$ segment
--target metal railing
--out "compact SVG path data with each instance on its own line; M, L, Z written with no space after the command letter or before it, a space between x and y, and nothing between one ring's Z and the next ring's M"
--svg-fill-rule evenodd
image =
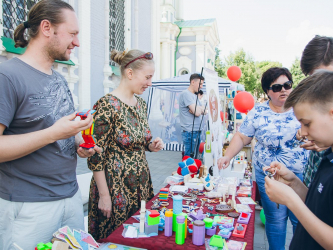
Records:
M13 38L13 34L16 27L21 23L27 20L27 14L33 5L39 1L40 0L2 0L3 16L3 35L6 37L14 39Z
M109 11L110 9L109 16L109 27L110 31L109 44L109 53L111 56L111 52L114 48L115 49L119 51L124 50L125 42L125 29L124 31L125 23L125 0L109 0ZM110 60L110 65L115 66L115 63Z

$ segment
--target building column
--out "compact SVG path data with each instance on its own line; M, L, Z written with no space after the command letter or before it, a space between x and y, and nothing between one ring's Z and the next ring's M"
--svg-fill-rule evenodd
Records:
M161 79L169 78L170 70L170 50L169 43L165 41L163 42L162 43L161 56L160 61L161 69Z
M79 66L79 79L80 77L79 86L79 110L87 109L91 108L91 96L90 92L91 73L90 75L91 69L91 9L90 7L92 1L88 0L80 0L78 2L80 31L79 36L80 41L79 58L80 65Z
M197 44L196 47L196 62L195 71L197 72L201 72L202 67L205 67L205 46L202 44Z
M160 59L160 2L155 0L151 0L151 36L152 34L151 43L151 51L156 59L154 60L158 60L159 57ZM158 80L160 76L160 64L156 62L155 67L155 73L153 79L154 80Z
M112 82L110 79L112 72L110 65L110 60L109 47L110 31L109 24L110 26L109 19L109 15L110 7L109 0L104 0L105 2L105 9L104 14L105 22L104 41L105 56L104 59L104 66L103 70L104 76L103 84L104 88L104 94L106 94L110 92L110 89L108 89L112 86Z
M175 62L175 54L176 46L176 42L174 42L170 44L171 57L170 68L170 77L171 77L175 76L174 72ZM177 75L177 72L176 73Z

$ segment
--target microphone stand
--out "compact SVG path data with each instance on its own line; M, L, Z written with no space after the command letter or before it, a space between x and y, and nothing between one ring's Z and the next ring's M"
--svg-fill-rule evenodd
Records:
M198 94L196 98L195 110L193 120L192 126L191 139L191 148L192 152L190 153L190 157L193 158L195 157L193 156L197 154L194 154L194 149L193 151L192 146L193 134L194 124L196 111L198 99ZM199 79L199 82L198 93L200 89L200 85L201 79ZM203 72L203 68L202 66L201 75L202 77Z

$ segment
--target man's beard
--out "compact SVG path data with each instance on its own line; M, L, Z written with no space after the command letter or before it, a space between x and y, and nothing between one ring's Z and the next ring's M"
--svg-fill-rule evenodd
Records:
M68 61L69 59L69 58L66 53L67 52L67 48L66 51L62 53L60 51L54 50L50 50L48 51L49 57L53 59L53 60L64 61Z
M59 46L59 42L55 40L55 41L51 43L49 47L47 49L48 56L54 61L54 60L63 61L67 61L71 58L67 55L67 47L66 50L63 52L59 51L58 46Z

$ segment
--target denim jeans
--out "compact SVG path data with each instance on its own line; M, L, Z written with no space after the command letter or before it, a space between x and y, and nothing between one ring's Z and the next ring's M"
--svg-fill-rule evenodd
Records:
M265 226L266 233L269 245L269 250L285 250L286 234L287 222L288 216L293 226L293 232L294 234L298 221L294 214L284 205L280 205L278 210L276 203L272 202L267 195L265 191L265 181L264 179L266 175L261 171L256 170L255 174L256 176L256 180L260 194L261 200L265 215L266 219ZM302 173L295 173L298 178L303 179Z
M190 156L193 150L194 155L194 159L198 153L198 151L200 143L200 137L201 131L193 131L193 138L192 136L192 132L183 131L182 133L182 137L183 143L185 147L185 151L184 156ZM192 148L191 145L191 137L192 139Z

